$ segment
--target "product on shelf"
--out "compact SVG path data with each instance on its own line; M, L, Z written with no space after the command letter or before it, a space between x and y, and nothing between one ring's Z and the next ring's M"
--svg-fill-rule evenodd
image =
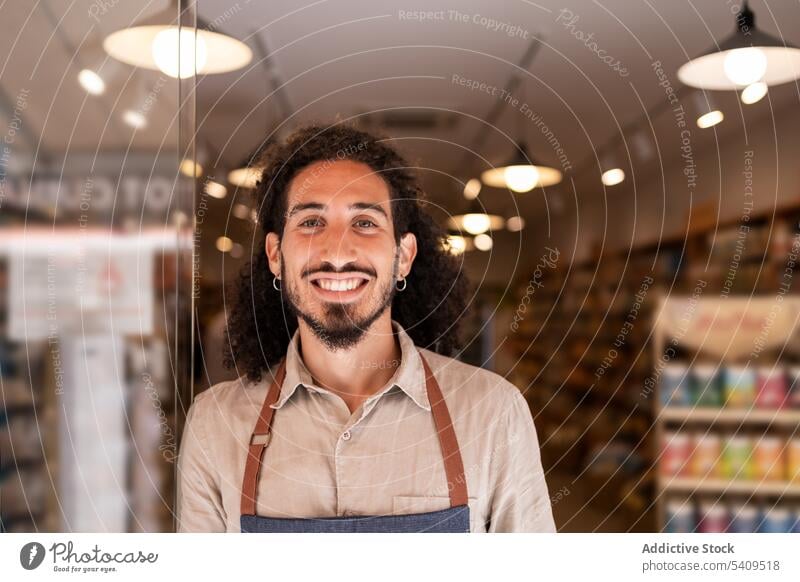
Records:
M754 370L750 368L741 366L731 366L726 368L723 374L724 379L723 383L724 405L730 407L734 407L749 408L754 402L756 390L756 374Z
M705 533L723 533L727 531L730 522L728 509L723 505L716 501L705 501L700 503L699 514L698 531Z
M662 374L661 391L660 389L662 404L665 406L687 406L691 404L690 376L687 367L679 364L668 364L664 369Z
M784 469L785 467L783 455L786 440L782 437L767 435L756 438L753 449L752 470L752 478L759 480L780 480L784 479Z
M697 406L704 407L719 407L722 403L722 398L717 371L717 367L713 365L704 364L695 366L692 374L694 382L692 403Z
M791 506L763 504L738 503L724 504L718 501L704 500L699 503L686 499L670 499L665 504L666 515L663 530L666 533L800 533L800 505Z
M707 433L698 433L693 437L694 445L694 450L692 457L691 469L693 475L700 477L714 478L719 476L718 464L722 451L722 440L719 434L705 432Z
M800 437L793 437L788 441L785 453L786 459L786 477L789 482L800 483Z
M720 474L724 477L732 479L750 479L752 474L751 458L752 454L752 439L746 436L739 435L729 437L723 448L722 461Z
M757 532L760 524L760 511L754 506L740 503L731 505L730 512L730 523L728 529L728 533L750 533Z
M777 506L773 506L767 508L763 513L760 526L759 531L763 533L791 533L795 524L796 516L789 508Z
M694 531L695 527L695 513L693 504L688 501L672 500L666 503L666 521L664 531L667 533L690 533Z
M773 366L765 366L758 369L757 376L757 382L756 405L762 408L779 408L783 407L787 397L787 387L786 376L782 368Z
M692 450L692 444L690 435L683 433L665 433L662 445L661 461L660 465L663 475L668 476L687 475L691 471L690 461Z
M788 368L788 379L789 383L788 390L787 404L793 408L800 408L800 366L792 366Z

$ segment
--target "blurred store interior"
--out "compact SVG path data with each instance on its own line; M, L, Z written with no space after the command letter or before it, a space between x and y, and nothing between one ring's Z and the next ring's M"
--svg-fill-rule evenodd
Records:
M279 140L304 123L346 121L389 136L419 171L426 193L477 291L463 326L465 348L458 358L508 377L531 403L558 531L797 531L800 523L800 348L796 331L800 310L800 84L800 7L790 2L627 2L622 0L418 2L181 2L125 2L46 0L0 6L0 185L0 529L7 531L172 531L175 459L185 410L194 394L232 375L221 364L227 286L247 261L260 231L254 220L252 159L267 141Z

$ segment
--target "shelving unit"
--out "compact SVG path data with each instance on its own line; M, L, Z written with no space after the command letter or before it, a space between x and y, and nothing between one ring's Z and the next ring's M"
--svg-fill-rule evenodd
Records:
M796 354L786 347L797 343L798 331L794 325L782 327L778 330L769 326L770 315L778 304L783 316L794 322L800 314L800 296L786 296L777 301L774 296L746 297L671 297L661 299L654 320L653 362L669 362L653 372L659 380L654 400L654 415L658 472L656 500L660 529L668 531L673 526L666 505L669 501L677 501L682 504L704 502L714 508L729 510L729 515L736 515L746 504L762 512L782 508L793 514L800 509L800 472L792 479L787 458L791 440L800 438L800 397L790 402L792 379L785 376L786 397L779 407L770 407L756 401L758 389L755 369L772 368L781 371L797 364ZM774 464L782 477L721 477L719 467L725 464L723 450L736 438L748 438L754 447L741 462L742 466L751 467L756 463L760 443L774 437L786 443ZM686 459L673 460L667 451L681 435L718 439L722 447L716 460L695 461L701 447L694 441L682 450L687 451ZM677 398L670 390L673 382L678 383L677 394L704 392L708 381L720 394L719 404L715 406L699 403L675 406L669 404L670 398ZM761 351L754 351L753 328L770 330L770 347ZM706 366L715 370L712 380L693 378L692 371L700 366ZM682 365L686 371L683 377L667 380L665 370L668 365ZM743 404L732 400L740 387L746 387L751 401ZM687 475L682 473L699 471L697 464L708 467L704 474ZM664 474L677 464L682 474ZM696 524L702 522L702 515L697 515ZM723 381L724 374L731 376Z
M771 212L749 215L747 235L741 238L739 220L719 221L713 206L698 206L688 219L688 230L625 250L597 252L582 262L568 263L563 252L556 268L541 269L532 295L529 286L535 273L521 273L514 286L515 294L505 298L504 321L517 322L516 329L497 330L498 341L505 352L509 379L523 390L534 416L550 491L567 487L573 493L553 509L568 524L565 531L659 531L663 525L662 489L658 479L659 431L663 423L717 426L746 425L788 429L798 425L798 411L683 409L656 409L651 398L642 397L643 388L654 372L658 351L653 324L663 298L690 295L700 279L705 282L703 297L737 296L772 298L784 286L787 299L800 295L800 266L786 286L782 276L793 249L800 240L800 200ZM788 346L783 357L800 360L800 346ZM614 343L627 321L633 325L621 342ZM729 277L730 266L736 257L735 277Z

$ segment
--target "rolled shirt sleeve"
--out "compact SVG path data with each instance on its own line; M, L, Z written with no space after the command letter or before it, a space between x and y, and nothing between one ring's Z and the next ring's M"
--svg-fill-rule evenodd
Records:
M226 532L226 526L219 484L219 476L211 455L206 430L206 421L200 396L190 407L183 433L177 468L177 532Z
M538 440L531 412L525 399L516 387L511 384L504 416L498 429L498 445L491 458L492 492L491 512L488 527L489 532L556 532L549 494L542 465Z

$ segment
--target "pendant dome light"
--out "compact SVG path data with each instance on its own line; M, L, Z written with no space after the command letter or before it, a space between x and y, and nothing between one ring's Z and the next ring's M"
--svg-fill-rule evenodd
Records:
M800 49L755 28L755 17L746 0L736 19L736 29L734 33L708 51L682 65L678 71L678 78L686 85L707 90L740 90L752 84L760 82L770 86L788 82L800 77Z
M562 173L558 170L538 163L529 155L525 143L520 143L515 149L515 153L511 160L504 166L490 169L482 172L481 177L483 183L491 187L506 188L519 193L527 192L537 187L545 187L559 183L562 179Z
M466 213L450 217L448 221L448 228L473 235L477 235L485 233L491 230L498 230L504 228L505 222L503 216L492 214L488 214L477 200L473 199L469 204Z
M178 4L174 4L131 27L121 29L104 38L103 47L110 56L129 65L154 70L159 70L170 77L183 79L198 74L212 74L234 71L246 66L252 59L253 53L246 44L230 36L211 30L212 26L197 18L197 28L178 25Z

